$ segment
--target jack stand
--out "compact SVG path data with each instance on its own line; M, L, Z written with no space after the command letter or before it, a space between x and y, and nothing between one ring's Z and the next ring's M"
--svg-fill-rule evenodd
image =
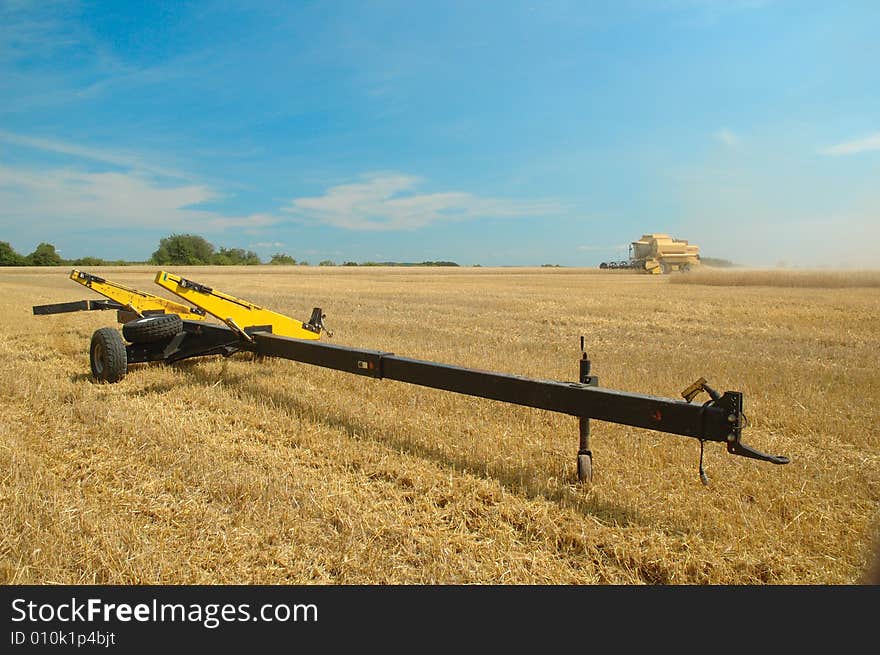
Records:
M579 417L579 446L577 460L577 476L579 482L591 482L593 470L592 461L592 453L590 447L590 419L586 417ZM585 350L584 336L580 336L581 354L579 362L579 383L594 386L598 386L598 377L590 375L591 363Z

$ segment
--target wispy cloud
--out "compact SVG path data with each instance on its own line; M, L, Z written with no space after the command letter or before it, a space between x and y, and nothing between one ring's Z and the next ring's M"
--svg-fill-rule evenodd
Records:
M167 83L194 75L199 80L208 72L219 77L216 53L210 48L201 51L169 54L164 52L148 61L127 58L87 21L82 20L81 0L60 0L49 2L34 0L0 0L0 98L0 115L26 115L31 111L64 107L76 103L98 103L102 97L107 106L113 105L121 97L128 97L133 93L149 93L151 97L159 97L168 92Z
M460 191L416 194L413 190L422 180L417 177L396 173L375 173L365 175L362 182L331 187L322 196L297 198L283 210L299 221L325 224L353 230L374 231L410 230L445 221L456 221L477 218L544 215L559 212L559 205L552 201L523 201L480 197Z
M265 214L229 216L196 208L200 204L218 199L221 195L202 185L160 185L156 180L138 172L86 172L67 169L30 169L0 165L0 224L9 225L26 224L39 227L41 232L48 233L69 230L71 225L78 224L86 228L106 228L118 231L133 228L157 228L194 231L217 232L229 227L261 227L277 223L279 218Z
M272 239L271 228L290 221L319 223L354 230L411 230L438 222L493 217L545 215L559 210L557 203L545 201L531 202L478 197L464 192L411 194L419 178L398 174L366 175L363 182L331 187L323 196L298 198L290 206L274 211L236 215L200 208L203 204L217 201L224 196L208 186L189 183L161 184L156 176L141 170L94 172L70 168L24 167L0 164L0 224L24 226L41 234L63 235L77 229L104 229L116 233L139 229L182 231L213 234L236 228L252 235L270 237L257 245L262 248L281 248L286 244ZM102 162L122 163L121 158L90 152L78 153Z
M32 56L35 52L44 56L78 45L83 38L83 30L77 27L76 21L67 20L75 8L72 2L60 2L50 3L9 0L0 3L0 56L0 62Z
M729 129L725 127L715 132L714 137L719 141L728 147L735 148L739 146L741 141L739 136Z
M127 152L94 148L64 141L29 136L15 133L0 129L0 142L33 149L67 155L74 157L166 177L184 179L188 177L185 173L144 160L141 156Z
M820 150L822 154L834 156L857 154L864 152L880 150L880 131L859 139L840 143Z

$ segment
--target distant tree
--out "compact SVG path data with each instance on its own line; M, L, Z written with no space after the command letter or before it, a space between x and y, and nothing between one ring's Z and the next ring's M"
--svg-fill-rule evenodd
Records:
M221 247L218 252L211 257L211 263L215 265L257 265L261 263L260 258L255 252L238 248L231 248L229 249Z
M71 261L70 264L74 266L100 266L107 265L107 262L102 259L95 257L88 256L76 259Z
M160 240L159 247L151 257L151 263L161 265L171 264L180 265L196 265L211 264L214 253L214 246L202 237L190 234L173 234Z
M45 242L39 244L33 252L27 256L27 263L34 266L52 266L61 265L63 262L61 257L57 252L54 245Z
M0 266L21 266L26 265L26 258L14 250L8 242L0 242Z
M343 263L343 266L358 266L358 264L356 262L352 261L347 261Z
M308 266L311 264L307 261L300 261L298 264L298 265L303 266Z
M298 262L294 258L284 253L277 253L271 256L270 264L279 265L294 265Z
M319 262L319 266L334 266L336 265L334 261L330 260L323 260Z

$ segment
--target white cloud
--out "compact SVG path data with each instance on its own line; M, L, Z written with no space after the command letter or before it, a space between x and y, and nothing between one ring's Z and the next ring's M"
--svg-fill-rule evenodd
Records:
M547 201L517 201L478 197L468 193L456 191L422 194L415 194L411 191L421 182L419 178L396 173L374 173L363 176L362 182L330 187L323 196L298 198L283 209L297 220L325 224L355 230L374 231L411 230L439 222L491 217L532 216L558 212L558 204Z
M715 133L715 138L727 146L733 148L739 146L740 142L740 138L728 128L723 128Z
M871 151L880 150L880 132L858 139L841 143L825 148L820 151L823 154L834 156L856 154Z
M46 169L34 170L0 165L0 225L7 226L22 223L37 225L44 231L69 228L72 222L81 222L83 227L119 230L133 227L166 228L182 230L219 231L229 226L258 227L276 223L278 218L265 214L231 217L192 207L219 198L218 194L205 186L195 185L162 186L143 174L113 172L95 173L64 169Z
M143 170L93 172L74 168L11 165L0 162L0 231L13 241L27 234L42 239L93 231L122 235L131 230L163 231L220 234L231 229L244 231L260 248L279 249L285 246L272 232L271 227L293 220L303 222L311 221L356 230L395 230L414 229L439 221L485 217L545 214L559 209L554 203L520 202L477 197L463 192L423 194L408 193L417 183L417 178L399 174L377 174L365 177L363 182L332 187L322 196L296 199L288 208L235 216L200 206L224 197L209 186L179 180L174 182ZM71 146L77 153L108 164L110 157L101 151Z
M149 163L138 155L126 152L98 149L58 140L40 138L17 134L0 129L0 142L4 142L19 146L45 151L68 155L79 158L145 172L157 175L174 178L183 179L186 175L178 171Z

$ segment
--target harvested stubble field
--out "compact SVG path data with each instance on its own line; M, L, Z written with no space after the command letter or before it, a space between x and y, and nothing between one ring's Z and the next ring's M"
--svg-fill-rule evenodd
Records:
M787 467L730 456L718 443L706 444L707 488L698 481L698 441L599 421L593 423L594 484L575 483L576 418L279 360L252 361L248 356L194 360L176 366L138 365L117 385L94 385L88 376L88 343L94 329L114 323L111 311L33 317L31 305L98 297L67 279L68 269L7 269L0 272L0 395L0 511L0 581L7 583L153 583L848 584L862 581L877 531L880 478L878 435L880 296L876 288L815 288L766 286L670 284L670 278L574 269L262 268L169 268L193 279L304 319L313 306L323 306L336 343L379 349L411 357L548 379L577 380L578 337L585 334L594 372L605 387L672 397L700 375L718 389L743 390L750 426L743 441L766 452L790 455ZM153 267L90 270L155 294Z

